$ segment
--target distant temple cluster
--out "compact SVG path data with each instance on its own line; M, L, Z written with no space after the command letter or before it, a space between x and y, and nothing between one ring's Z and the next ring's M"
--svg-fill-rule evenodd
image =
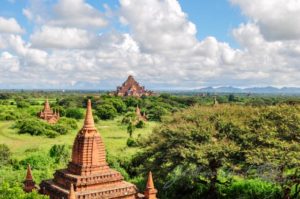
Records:
M151 172L149 172L146 188L143 194L138 192L137 188L135 185L125 181L121 173L110 168L107 163L104 143L94 124L94 118L93 120L91 101L88 100L86 115L83 127L82 128L77 135L74 142L72 153L72 159L67 168L61 170L57 170L54 175L54 179L41 181L39 192L41 194L50 196L50 199L156 199L157 190L155 189ZM26 179L24 182L24 191L29 192L37 188L32 177L30 166L28 166Z
M42 110L38 113L38 117L46 121L51 124L53 124L57 123L60 117L59 111L54 110L54 112L50 107L49 102L47 98L44 104L44 109Z
M139 97L146 96L150 96L154 95L153 91L151 91L145 90L145 87L139 85L139 84L134 78L132 75L129 75L127 79L122 85L122 86L117 87L117 90L111 94L118 96L130 96Z

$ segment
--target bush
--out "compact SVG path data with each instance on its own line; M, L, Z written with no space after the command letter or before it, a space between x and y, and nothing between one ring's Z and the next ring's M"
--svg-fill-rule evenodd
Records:
M117 111L113 105L109 104L102 104L98 106L96 110L96 115L101 119L105 120L114 119L117 115Z
M67 163L70 157L70 152L69 148L65 145L53 145L50 150L49 152L50 156L50 157L54 158L56 164L57 163Z
M45 169L45 165L50 166L52 166L54 161L49 156L42 153L37 153L39 154L34 154L30 156L25 159L20 161L19 164L23 169L26 169L28 164L30 164L32 168L32 169L36 169L41 170Z
M140 120L135 126L136 128L140 128L140 129L145 127L145 125L146 125L144 121Z
M66 110L66 117L77 119L77 120L82 119L84 118L84 114L82 110L77 108L70 108Z
M75 126L75 124L72 124L70 127L62 123L67 121L65 120L61 123L56 124L52 125L45 122L41 120L33 119L24 119L26 120L21 120L17 121L14 127L15 128L19 128L19 133L22 134L28 134L36 136L39 136L44 135L50 138L54 138L60 135L65 135L72 129L70 128ZM70 121L69 121L69 123L74 123ZM76 126L77 128L77 123Z
M17 106L17 108L26 108L30 107L30 104L24 100L20 100L16 102Z
M128 112L124 117L122 120L122 124L128 125L130 122L135 121L137 120L137 116L135 112Z
M9 162L11 158L11 154L10 150L8 146L4 144L0 144L0 166L7 165Z
M69 128L70 130L74 130L78 128L77 122L75 119L67 118L63 118L65 117L61 118L60 118L57 124L60 124L64 126Z
M265 198L274 199L281 198L281 188L269 182L265 182L261 180L257 179L252 179L248 180L244 179L246 180L241 180L233 182L230 186L226 188L225 193L225 197L223 198L229 199L238 197L244 199L258 199Z
M136 141L132 138L128 138L127 141L127 146L130 147L137 147L138 145Z

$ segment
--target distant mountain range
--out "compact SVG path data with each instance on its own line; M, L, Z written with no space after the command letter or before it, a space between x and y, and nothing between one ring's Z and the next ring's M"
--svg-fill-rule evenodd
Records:
M246 93L265 94L300 94L300 88L296 87L285 87L281 88L271 87L257 87L245 88L227 87L205 87L207 88L203 88L194 90L194 91L199 92L218 93Z

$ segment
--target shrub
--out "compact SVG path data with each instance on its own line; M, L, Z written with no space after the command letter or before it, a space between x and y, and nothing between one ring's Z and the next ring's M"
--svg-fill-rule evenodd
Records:
M82 110L77 108L70 108L66 110L66 117L77 119L77 120L82 119L84 118L84 114Z
M96 115L101 119L105 120L114 119L117 115L117 111L113 105L109 104L102 104L98 106L96 110Z
M135 126L137 128L144 128L145 126L145 122L141 120L139 121L138 122Z
M70 151L68 147L65 145L53 145L50 150L49 152L50 156L50 157L54 158L56 164L57 163L67 163L69 159L70 155Z
M36 169L41 170L45 169L45 165L52 166L53 164L53 159L49 157L49 156L42 153L37 153L39 154L34 154L30 156L25 159L20 161L19 164L23 169L26 169L28 164L30 164L32 168L32 169Z
M78 128L77 121L74 119L70 118L66 118L62 117L64 118L60 118L57 124L60 124L66 127L67 127L72 130L72 129L74 130Z
M130 147L137 147L138 145L136 141L132 138L128 138L127 141L127 146Z
M66 120L62 122L57 124L52 125L45 122L41 120L33 119L24 119L26 120L21 120L17 121L14 127L15 128L19 128L19 133L22 134L28 134L38 136L44 135L50 138L54 138L60 135L64 135L68 133L72 128L70 127L75 127L75 125L72 121L68 121L68 122L73 125L67 126L66 124L62 123L67 121ZM76 126L77 128L77 123Z
M0 144L0 166L7 165L9 162L11 158L11 154L10 150L8 146L4 144Z
M225 193L226 196L223 198L229 199L238 197L244 199L258 199L265 198L274 199L281 198L281 188L269 182L267 182L257 179L249 179L251 180L243 179L245 180L241 180L233 182L230 186L226 188Z
M31 105L29 103L24 100L20 100L16 102L17 106L17 108L27 108Z

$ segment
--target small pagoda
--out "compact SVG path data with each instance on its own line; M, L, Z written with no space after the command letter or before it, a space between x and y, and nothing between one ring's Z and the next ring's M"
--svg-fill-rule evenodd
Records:
M67 168L55 172L54 179L42 181L40 185L40 193L46 195L50 196L50 199L60 199L64 198L75 199L149 199L156 199L156 194L154 186L155 185L147 187L145 194L139 194L135 185L125 181L123 177L119 172L112 169L108 166L106 159L106 154L104 144L100 135L95 127L92 113L91 102L92 101L88 100L86 115L83 127L82 128L77 135L74 142L72 153L72 159ZM152 174L151 177L151 182L152 181Z
M36 186L34 181L33 178L31 168L29 164L28 163L26 177L23 183L24 185L23 190L28 193L34 191L32 190L37 190L37 186Z
M127 79L122 85L122 86L117 87L117 90L111 94L118 96L132 96L137 97L148 96L152 96L154 93L151 91L146 90L144 86L140 86L138 82L136 81L132 75L129 75Z
M60 115L58 111L53 111L50 107L49 103L48 98L47 98L44 104L44 109L38 113L38 116L39 118L44 120L51 124L53 124L57 123L60 117Z

